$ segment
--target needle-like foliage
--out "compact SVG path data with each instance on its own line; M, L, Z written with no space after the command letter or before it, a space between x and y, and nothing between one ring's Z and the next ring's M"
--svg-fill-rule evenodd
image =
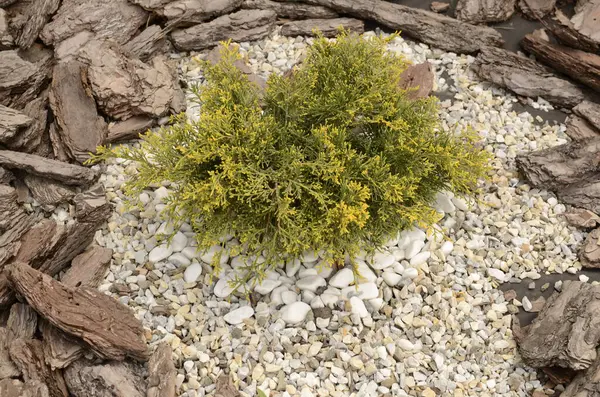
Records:
M437 192L447 189L461 195L471 194L476 190L477 180L485 174L487 155L476 144L477 136L467 131L458 135L439 129L437 102L434 98L411 100L399 85L400 76L409 64L405 59L386 50L388 40L379 38L369 40L342 32L334 42L318 36L302 64L286 76L271 75L264 93L233 65L239 55L233 46L225 45L218 65L202 64L207 83L196 91L201 107L200 120L193 122L180 117L174 125L143 136L140 148L121 146L100 149L97 159L116 157L138 162L139 175L127 184L129 196L134 197L149 185L168 180L176 187L167 204L167 212L175 223L186 221L193 225L201 250L217 244L224 234L235 235L250 258L262 255L266 260L249 261L247 278L259 281L269 266L310 249L318 251L327 263L341 262L356 255L361 249L372 251L394 234L417 223L427 226L436 220L431 204Z

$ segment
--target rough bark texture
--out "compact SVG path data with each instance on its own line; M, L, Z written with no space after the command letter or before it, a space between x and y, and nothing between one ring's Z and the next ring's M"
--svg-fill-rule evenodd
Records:
M7 332L6 328L0 327L0 380L8 378L20 376L21 372L20 371L10 357L8 349L7 336ZM0 396L5 396L1 393L2 389L0 386Z
M508 20L513 15L515 8L516 0L458 0L456 8L456 17L460 20L471 23L478 23L499 22Z
M107 125L103 118L98 115L95 102L87 83L87 68L78 61L73 60L68 62L60 63L54 67L52 85L50 92L50 104L57 122L57 133L60 137L62 143L66 148L70 158L81 163L89 159L89 152L95 152L97 147L104 143L107 133Z
M178 21L177 23L193 24L200 23L219 16L226 14L235 10L240 6L243 0L175 0L165 5L162 11L163 15L170 20Z
M560 395L560 397L600 397L600 358L597 358L591 367L578 374L574 378Z
M0 381L0 396L5 397L55 397L50 395L47 386L41 382L32 380L24 384L20 381L15 379L5 379Z
M96 365L86 360L81 359L75 362L65 370L65 377L69 390L73 397L145 397L146 393L146 383L143 378L143 368L135 364L128 362L110 362L103 364Z
M596 128L592 125L584 118L580 117L576 115L570 115L566 121L566 129L565 133L574 140L579 140L596 137L596 136L600 135L600 130Z
M589 233L579 251L579 257L583 267L588 268L600 268L600 245L598 244L600 239L600 229L596 229Z
M574 112L587 120L591 125L600 130L600 104L588 101L584 101L572 109Z
M583 34L576 30L571 21L559 10L556 10L554 19L548 22L548 28L557 39L558 41L567 46L579 49L588 52L596 53L600 52L600 38L595 40L588 36Z
M28 103L37 97L43 85L49 78L50 63L52 51L42 50L32 47L29 52L33 52L39 50L41 58L34 60L30 60L26 59L27 53L19 53L14 50L0 51L0 104L20 110Z
M542 18L552 12L556 4L556 0L519 0L519 7L525 16L531 19L537 20Z
M82 37L101 39L109 38L123 45L132 38L140 27L147 21L148 13L140 7L130 3L126 0L107 0L103 1L91 0L63 0L59 9L50 22L44 26L40 36L45 44L56 46L65 41L77 37L76 41L85 43Z
M229 376L222 374L216 379L215 397L239 397L240 394L230 380Z
M159 53L166 52L167 43L165 38L166 34L164 30L158 25L151 25L145 29L126 44L122 48L131 55L145 62L154 55Z
M156 124L156 120L148 116L135 116L126 120L116 123L108 127L108 135L105 142L109 143L138 139L140 134L145 132Z
M275 25L276 17L276 12L269 10L246 10L219 17L209 22L193 26L189 28L175 30L170 34L174 45L177 49L185 51L194 50L200 50L213 47L217 45L221 42L230 38L234 41L250 41L260 39L268 35Z
M65 273L61 279L61 282L66 285L72 287L86 286L87 287L97 287L103 279L110 265L113 251L107 248L96 246L91 246L85 251L74 258L71 262L71 266Z
M148 363L148 387L146 397L176 397L176 379L177 371L173 363L172 350L170 346L166 343L162 343L156 347L156 348Z
M21 170L35 175L60 181L69 185L85 185L91 183L96 177L96 173L90 169L80 166L49 159L34 155L12 151L0 150L0 164L6 168Z
M596 347L600 339L600 329L598 325L600 318L596 315L600 302L600 287L577 281L564 281L561 293L555 293L548 299L547 304L530 326L521 331L523 335L516 335L520 354L526 364L535 367L552 367L556 366L578 370L588 369L597 358Z
M431 11L438 13L442 13L447 11L450 7L450 3L441 2L433 1L435 2L431 2L430 7Z
M36 216L26 214L22 207L17 202L17 193L15 189L6 185L0 185L0 270L3 266L18 250L20 246L19 240L38 219ZM3 281L2 272L0 271L0 290L7 287L3 285Z
M26 232L21 239L21 245L14 259L17 262L27 263L34 267L38 266L46 260L57 248L64 241L66 234L66 226L57 224L53 219L44 219Z
M378 0L311 0L311 3L321 5L351 16L362 19L372 20L392 29L401 31L412 38L442 49L459 53L473 53L486 46L503 46L502 36L492 28L468 24L451 18L428 11Z
M283 24L281 30L281 35L286 36L314 36L313 32L315 29L321 32L326 37L334 37L339 33L339 28L344 28L349 31L358 33L360 34L364 32L364 23L362 20L350 18L336 18L332 19L310 19L299 21L291 21Z
M37 329L38 318L37 314L28 304L16 303L11 306L9 317L6 328L7 332L6 337L6 342L9 346L18 339L23 339L25 340L32 339Z
M18 46L22 48L29 48L37 38L42 29L49 19L57 10L60 4L60 0L38 0L29 3L25 10L24 16L26 21L24 25L21 29L15 41Z
M60 369L68 367L72 363L82 357L85 351L85 347L74 338L70 337L60 330L50 324L46 321L43 321L40 328L42 333L44 355L46 363L53 369Z
M113 43L95 41L90 43L81 51L80 58L89 65L88 78L98 106L104 113L118 120L124 120L136 115L148 115L154 117L164 116L172 110L177 113L183 110L179 105L179 97L183 95L172 67L166 61L164 57L154 57L151 64L146 64L136 59L130 59L125 52Z
M402 73L400 83L401 87L409 91L407 96L412 99L416 99L428 97L433 89L434 81L435 75L434 77L433 67L428 61L420 64L411 65Z
M585 52L560 45L551 43L540 38L533 34L528 34L523 39L521 43L525 50L535 55L538 60L549 65L558 71L563 73L599 92L600 92L600 55Z
M82 222L99 224L105 221L108 217L110 215L111 207L106 198L105 191L103 185L97 184L88 189L87 191L77 194L74 199L75 209L75 215L77 220Z
M14 174L2 167L0 167L0 184L3 185L8 185L15 179Z
M14 44L14 40L9 30L9 27L6 10L0 9L0 50L10 49Z
M600 138L591 138L591 139L573 142L547 149L523 155L517 157L517 165L522 174L535 186L554 191L566 203L600 213L600 175L599 171L600 158L596 155L600 149Z
M18 111L2 105L0 105L0 143L6 144L8 142L13 139L19 130L26 128L32 123L32 119L25 114Z
M159 13L161 12L162 8L172 1L173 0L130 0L131 3L136 4L145 9L151 11L155 11Z
M80 338L86 342L99 357L111 359L121 360L128 356L136 359L145 360L148 356L147 348L144 340L142 324L135 317L129 308L121 304L112 298L94 289L82 287L77 288L69 287L34 269L24 264L16 264L10 266L9 277L15 288L35 310L52 324L67 333Z
M585 2L578 2L577 12L571 20L573 24L574 29L578 31L582 35L587 37L596 43L600 43L600 0L592 0Z
M45 384L48 388L50 396L55 397L63 396L68 397L69 395L63 376L61 372L50 369L44 361L42 345L39 340L29 339L18 339L9 346L9 350L11 358L21 370L26 383L30 381L39 381Z
M508 89L519 95L543 98L554 104L570 108L581 102L584 98L584 92L576 85L565 79L561 78L542 65L532 60L499 48L488 47L482 49L471 67L481 78L492 82Z
M251 9L272 10L276 12L277 16L281 18L298 19L309 19L316 18L325 19L338 17L338 14L334 11L326 7L307 4L298 2L299 3L285 3L269 0L245 0L242 4L242 8Z
M35 200L44 207L50 206L54 206L62 202L68 201L76 195L75 191L66 185L33 175L29 174L22 178Z
M47 109L48 103L48 94L45 90L37 98L26 104L22 111L26 115L32 120L31 124L26 128L22 130L12 139L5 144L11 150L23 151L29 153L40 154L39 152L43 145L44 137L48 138L46 133L47 119L48 113Z
M577 227L584 228L592 228L597 226L600 222L600 217L591 211L579 208L575 208L563 214L570 224Z

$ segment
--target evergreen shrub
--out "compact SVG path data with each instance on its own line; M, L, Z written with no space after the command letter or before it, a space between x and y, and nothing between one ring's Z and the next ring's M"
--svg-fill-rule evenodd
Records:
M247 280L260 280L271 265L299 256L306 250L318 251L326 264L340 264L364 250L371 252L381 246L389 237L416 224L427 226L438 219L431 205L437 192L447 189L459 195L470 195L476 191L478 178L484 177L488 157L477 145L478 136L471 131L447 132L440 128L436 98L409 100L405 90L399 88L400 76L409 64L403 57L386 50L389 39L366 39L342 31L335 41L317 36L302 64L285 76L271 75L264 93L233 65L240 56L235 47L225 43L219 64L202 64L207 83L194 91L202 107L199 121L188 121L181 115L168 127L143 135L140 148L121 146L100 149L96 160L112 157L129 159L138 163L138 175L128 183L126 192L133 198L148 186L167 180L174 183L174 192L167 200L167 213L174 223L189 222L195 230L200 250L221 244L223 235L235 235L248 258Z

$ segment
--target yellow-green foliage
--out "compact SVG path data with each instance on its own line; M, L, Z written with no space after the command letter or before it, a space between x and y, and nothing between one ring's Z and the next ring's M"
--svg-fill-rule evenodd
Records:
M118 157L139 162L139 175L128 184L128 193L133 197L150 184L168 180L175 183L175 191L167 202L168 213L175 222L189 221L196 231L200 249L219 243L219 238L226 234L235 235L251 258L261 253L267 261L250 263L249 279L261 278L268 266L311 249L321 251L329 264L352 257L361 249L369 251L381 245L387 237L416 223L430 224L436 215L430 206L436 192L446 188L458 194L472 194L477 187L477 179L485 174L486 154L475 146L476 136L467 133L457 136L438 129L437 101L433 99L409 100L397 82L408 63L397 55L387 52L385 39L365 39L341 32L335 43L319 36L310 49L304 62L288 77L272 76L263 95L233 64L239 55L234 47L225 45L220 64L203 64L207 83L196 92L202 107L199 122L188 122L181 116L173 126L145 135L140 149L121 146L113 149L101 148L99 158Z

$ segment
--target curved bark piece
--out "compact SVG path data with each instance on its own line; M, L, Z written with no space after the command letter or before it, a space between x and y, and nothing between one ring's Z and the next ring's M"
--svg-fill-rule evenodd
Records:
M129 362L111 362L96 365L85 359L80 359L72 364L66 369L64 374L69 390L73 397L146 397L146 383L143 378L143 367Z
M69 334L80 338L87 343L94 352L100 357L109 359L122 360L127 356L141 360L148 359L148 352L141 323L135 317L129 308L97 290L83 287L75 288L66 286L47 275L24 264L14 264L9 267L9 277L15 288L39 314L45 318L53 325Z
M242 5L242 8L247 9L252 9L271 10L275 11L278 17L283 18L288 18L293 20L298 19L325 19L338 17L338 14L334 11L326 7L297 2L283 3L270 0L245 0Z
M570 115L566 121L566 126L567 130L565 132L571 139L576 140L581 140L596 137L600 135L600 129L596 128L592 125L585 119L576 115Z
M234 11L241 6L243 0L176 0L166 4L162 10L162 15L178 24L182 23L187 24L195 24L203 22Z
M516 0L458 0L456 7L456 15L457 19L467 22L476 24L480 23L501 22L510 19L515 10Z
M547 22L549 29L559 42L569 47L579 49L587 52L596 53L600 52L600 38L596 40L579 32L573 25L566 15L559 10L556 10L554 19Z
M519 7L525 16L531 19L535 20L540 19L547 15L553 11L557 0L519 0Z
M177 371L173 363L172 350L170 346L165 343L161 343L156 348L148 364L148 370L149 374L148 379L148 389L145 397L176 397L176 379Z
M8 348L9 346L7 342L7 332L6 328L0 327L0 380L17 377L21 375L21 371L17 367L10 357ZM4 396L6 394L2 394L2 386L0 381L0 396Z
M30 2L24 11L24 18L26 21L17 36L15 41L18 46L22 48L29 48L37 38L42 29L49 19L57 10L60 4L60 0L41 0Z
M15 340L20 339L27 340L32 339L36 331L37 327L38 318L37 314L29 305L20 303L14 303L11 307L6 329L7 330L6 341L8 345L12 344Z
M572 109L573 111L584 118L592 125L596 128L600 130L600 104L595 103L588 101L584 101Z
M32 123L32 119L25 114L18 111L2 105L0 105L0 143L5 144L14 138L18 131L27 127Z
M326 37L335 37L339 32L340 28L360 34L364 32L364 23L362 20L350 18L337 18L333 19L310 19L299 21L292 21L284 23L281 28L281 35L286 36L314 36L314 30L321 32Z
M37 98L43 86L49 78L51 67L52 51L41 47L33 46L26 51L22 51L18 52L14 50L0 51L0 104L19 110L23 109L28 103Z

